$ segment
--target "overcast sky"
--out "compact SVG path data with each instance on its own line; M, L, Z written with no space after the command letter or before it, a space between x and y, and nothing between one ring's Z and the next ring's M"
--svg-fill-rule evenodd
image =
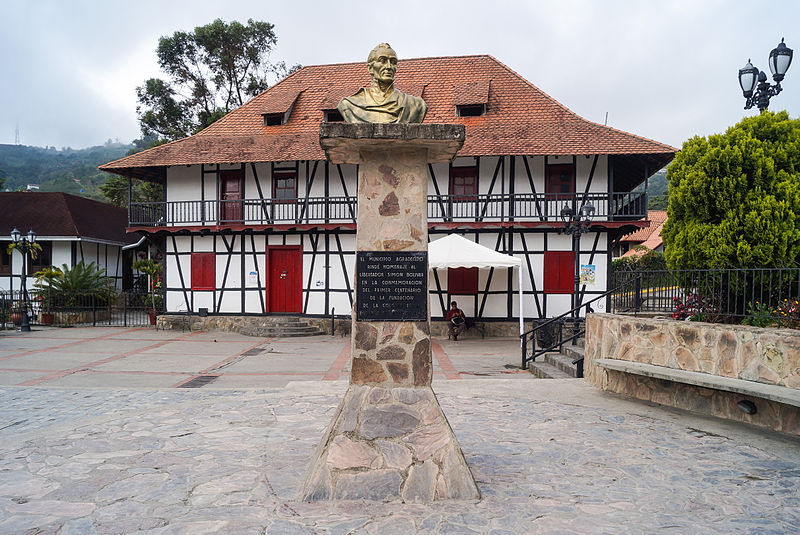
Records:
M221 18L225 21L255 19L274 23L279 43L271 58L306 65L363 60L377 42L388 41L401 58L489 53L585 119L603 123L607 111L609 125L679 147L690 136L717 133L758 109L744 110L736 73L748 60L769 74L766 57L783 36L789 48L800 49L800 1L774 0L759 8L754 2L713 0L531 0L515 2L499 0L418 0L387 2L335 1L204 0L176 1L1 0L0 18L4 23L0 38L0 143L14 143L18 123L20 144L80 148L116 139L126 143L140 135L136 115L135 86L160 73L154 56L158 38ZM772 110L787 109L792 117L800 115L800 65L792 65L784 82L785 91L772 100Z

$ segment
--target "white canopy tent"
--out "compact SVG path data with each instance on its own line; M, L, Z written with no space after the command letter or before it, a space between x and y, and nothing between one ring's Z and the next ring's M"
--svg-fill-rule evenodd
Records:
M524 334L523 319L523 292L521 262L519 258L501 253L481 245L456 234L451 234L445 237L436 240L429 243L428 252L429 269L450 268L467 268L476 267L482 269L496 267L517 268L518 276L519 306L519 318L520 334Z

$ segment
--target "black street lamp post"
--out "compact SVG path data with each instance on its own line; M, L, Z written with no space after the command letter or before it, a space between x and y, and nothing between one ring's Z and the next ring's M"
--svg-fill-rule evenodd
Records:
M23 303L22 317L20 328L22 332L31 332L28 311L28 296L26 282L26 278L28 266L28 256L30 252L34 247L36 239L36 233L31 229L25 236L15 227L10 234L13 242L21 253L23 257L21 280L21 288Z
M767 75L752 65L749 59L747 64L738 71L739 81L746 103L744 109L750 109L755 105L762 112L768 108L770 99L781 92L782 88L780 83L783 79L791 63L793 55L793 50L788 48L782 39L778 46L770 52L768 64L776 84L770 85L767 81Z
M560 216L565 225L562 232L572 236L572 246L574 257L574 287L572 299L572 316L576 321L578 316L577 307L578 294L580 289L580 236L590 231L591 218L595 215L595 207L590 203L586 203L581 206L576 215L572 207L565 205L560 212Z

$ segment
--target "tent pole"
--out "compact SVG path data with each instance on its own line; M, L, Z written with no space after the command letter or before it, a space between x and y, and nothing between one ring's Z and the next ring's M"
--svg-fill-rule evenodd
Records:
M523 283L522 272L522 265L517 267L518 275L518 281L519 303L519 319L520 339L520 343L522 347L522 339L521 337L524 333L524 317L523 294L523 288L522 281Z

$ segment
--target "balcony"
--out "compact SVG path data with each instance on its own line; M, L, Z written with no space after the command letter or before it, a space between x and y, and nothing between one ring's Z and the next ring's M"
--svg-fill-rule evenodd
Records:
M237 224L247 225L312 224L355 222L357 217L357 198L353 197L322 197L287 200L257 199L235 200L178 201L131 203L129 213L129 227L211 226ZM563 194L483 194L466 196L428 195L428 218L430 222L497 222L522 221L560 222L560 210L567 205L577 212L578 208L589 201L596 207L594 221L631 221L647 218L647 198L645 192L622 192L616 193Z

